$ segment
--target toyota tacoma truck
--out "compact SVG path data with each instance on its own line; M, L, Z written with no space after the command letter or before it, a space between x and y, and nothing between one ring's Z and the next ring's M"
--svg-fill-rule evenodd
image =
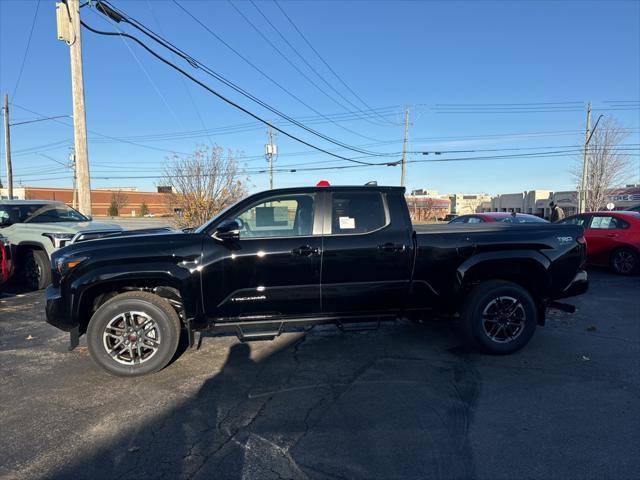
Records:
M272 189L246 198L193 231L131 235L127 233L64 247L52 255L52 285L45 290L47 322L70 333L70 348L76 347L80 335L86 334L90 355L99 366L116 375L131 376L154 372L166 366L175 354L181 334L187 337L190 345L197 345L202 330L235 333L241 340L270 339L289 329L331 322L343 327L350 322L377 321L442 311L460 317L463 333L480 351L502 355L516 351L528 343L537 325L544 324L547 307L572 308L557 300L585 293L588 287L585 263L585 244L582 226L545 224L412 225L402 188L374 186Z
M42 200L0 200L0 231L8 240L14 253L16 272L27 287L33 290L44 289L50 282L50 258L52 253L65 245L122 231L122 228L117 225L96 222L61 202Z

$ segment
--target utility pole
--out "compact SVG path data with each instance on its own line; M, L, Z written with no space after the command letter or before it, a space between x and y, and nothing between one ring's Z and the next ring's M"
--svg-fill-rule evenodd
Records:
M265 145L265 155L267 160L269 164L269 188L273 190L273 161L274 155L277 155L277 146L273 144L273 134L271 125L269 125L268 134L269 143Z
M77 207L77 180L76 159L75 152L72 150L69 156L70 165L73 170L73 183L72 202L72 206L75 210Z
M67 0L66 3L56 3L56 10L58 30L58 39L66 41L70 48L70 55L73 107L74 133L74 148L76 163L79 210L87 216L91 215L91 194L87 139L82 55L80 13L79 0Z
M11 155L10 134L9 115L8 96L9 95L5 94L4 101L4 121L5 143L5 153L7 169L7 178L8 198L11 199L13 198L13 183L12 166Z
M591 111L592 111L591 102L588 102L586 126L585 141L583 155L582 175L579 196L579 213L584 213L586 210L587 195L588 159L588 144L591 136L590 133Z
M405 113L404 139L403 146L402 158L401 167L401 186L405 186L406 176L406 159L408 138L409 128L409 106L406 106Z

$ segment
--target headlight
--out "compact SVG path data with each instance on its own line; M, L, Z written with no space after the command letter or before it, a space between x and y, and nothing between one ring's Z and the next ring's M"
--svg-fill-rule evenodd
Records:
M75 234L71 233L43 233L42 235L49 238L56 249L59 248L64 247L68 241L69 241L73 238Z
M57 259L55 267L58 273L63 276L70 271L76 267L88 257L67 257L63 256L63 257Z

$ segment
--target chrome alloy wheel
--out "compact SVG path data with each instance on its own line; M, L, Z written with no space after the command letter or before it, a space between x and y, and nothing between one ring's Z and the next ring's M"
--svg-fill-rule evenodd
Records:
M159 350L161 339L159 327L151 317L144 312L130 311L121 313L109 321L103 332L103 344L106 351L116 362L126 365L137 365L145 362L152 358Z
M484 332L488 338L497 343L507 343L512 341L518 337L524 330L526 319L525 309L520 301L513 297L507 296L500 296L488 303L483 312L482 317L482 323Z

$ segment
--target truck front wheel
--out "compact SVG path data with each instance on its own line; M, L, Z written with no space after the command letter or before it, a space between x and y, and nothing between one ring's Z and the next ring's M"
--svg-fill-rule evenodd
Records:
M514 352L525 346L533 336L537 323L536 305L529 292L519 285L511 282L498 280L491 280L480 284L471 290L465 302L461 313L463 329L467 338L475 347L484 352L492 354L506 354Z
M137 376L157 372L169 363L177 350L180 334L180 323L178 315L168 301L154 294L136 291L120 294L105 302L93 315L87 328L87 342L91 357L98 365L110 373L120 376Z
M22 269L22 276L25 286L30 290L41 290L48 286L51 281L51 264L47 253L42 250L32 249L34 250L27 250L24 255Z

